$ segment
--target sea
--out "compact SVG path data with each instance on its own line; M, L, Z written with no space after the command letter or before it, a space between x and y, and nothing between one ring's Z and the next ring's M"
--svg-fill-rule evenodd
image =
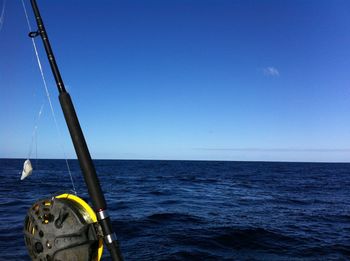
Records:
M107 202L114 229L120 242L121 251L125 260L350 260L350 164L334 163L235 162L201 161L113 160L98 160L94 161ZM37 200L73 190L65 160L31 160L34 168L33 174L23 181L19 181L24 159L0 159L0 260L30 260L24 243L23 226L27 211ZM88 200L87 192L77 160L70 160L69 164L78 195ZM101 260L110 260L107 250Z

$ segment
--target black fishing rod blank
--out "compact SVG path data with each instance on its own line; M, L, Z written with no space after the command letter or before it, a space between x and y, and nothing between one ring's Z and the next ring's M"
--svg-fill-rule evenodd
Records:
M70 95L66 90L52 50L37 4L35 0L31 0L31 4L33 9L38 28L37 32L32 32L28 35L31 37L41 36L52 72L54 76L59 93L59 99L65 118L74 146L87 187L98 222L101 228L105 244L109 250L113 260L118 261L123 259L120 251L118 242L115 234L113 231L110 218L107 211L107 206L93 162L80 125Z

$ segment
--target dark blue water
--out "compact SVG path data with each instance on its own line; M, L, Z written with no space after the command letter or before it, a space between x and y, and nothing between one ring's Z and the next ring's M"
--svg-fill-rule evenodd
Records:
M278 163L246 162L136 161L119 161L99 160L95 162L113 221L113 225L121 244L121 249L126 260L350 260L350 164ZM65 162L61 160L47 160L31 161L37 170L28 178L21 182L19 172L22 168L23 160L4 160L0 161L0 176L1 180L0 193L0 260L28 260L22 234L23 222L27 210L37 199L51 196L71 189L71 183L65 167ZM86 189L80 174L78 162L70 162L79 196L87 197ZM107 253L103 259L109 260Z

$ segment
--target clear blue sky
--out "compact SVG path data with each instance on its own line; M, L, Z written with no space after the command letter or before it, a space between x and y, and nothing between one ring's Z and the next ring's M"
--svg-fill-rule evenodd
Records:
M72 97L93 158L132 159L167 159L317 161L350 161L350 1L230 1L226 0L198 1L181 0L171 1L155 0L133 1L49 1L37 0L66 86ZM60 139L51 116L31 42L27 36L28 30L21 2L10 0L6 5L0 33L0 157L27 157L34 121L44 100L45 106L38 130L38 158L63 158ZM69 158L76 158L57 98L57 91L39 37L37 42L63 138L65 150ZM34 23L29 1L26 2L33 27ZM1 9L4 0L0 0Z

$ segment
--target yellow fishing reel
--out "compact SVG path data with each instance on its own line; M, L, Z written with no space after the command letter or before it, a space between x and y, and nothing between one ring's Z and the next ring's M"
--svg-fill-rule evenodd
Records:
M68 260L81 261L96 261L100 260L103 250L103 242L101 234L100 227L97 222L97 218L95 213L89 205L82 199L72 194L64 194L51 198L43 199L36 202L29 210L25 219L24 230L26 247L32 260L49 261L64 261Z

